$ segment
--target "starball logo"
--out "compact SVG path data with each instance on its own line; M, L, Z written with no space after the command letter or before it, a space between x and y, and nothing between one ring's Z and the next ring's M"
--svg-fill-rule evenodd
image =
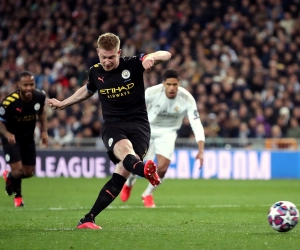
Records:
M131 90L134 86L134 83L130 83L116 88L111 88L103 89L99 90L100 94L108 96L106 97L108 98L116 98L126 96L130 94L130 88Z

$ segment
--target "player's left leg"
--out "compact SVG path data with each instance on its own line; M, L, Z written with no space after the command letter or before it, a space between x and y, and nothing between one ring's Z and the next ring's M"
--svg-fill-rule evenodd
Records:
M19 207L24 206L23 198L22 193L22 179L29 178L31 178L34 174L35 170L35 166L22 165L22 172L21 176L16 179L14 187L15 196L14 199L15 207Z
M143 192L142 197L143 202L145 207L155 207L155 204L153 198L153 193L157 188L159 186L154 186L149 183L145 191ZM170 160L165 157L161 155L156 155L157 162L158 174L160 178L161 182L162 182L170 164Z
M22 179L31 177L34 175L36 162L36 152L35 143L32 139L28 141L20 143L20 153L22 161L22 163L19 162L19 164L16 171L14 172L12 167L12 171L13 177L12 184L15 195L14 199L15 207L20 207L24 206L24 204L22 194Z
M95 217L111 203L119 194L124 184L130 173L124 168L121 162L119 164L118 162L116 169L111 178L103 187L100 191L100 192L94 204L89 213L85 215L85 217L80 220L77 226L77 228L81 229L85 228L92 229L101 229L101 227L95 224Z

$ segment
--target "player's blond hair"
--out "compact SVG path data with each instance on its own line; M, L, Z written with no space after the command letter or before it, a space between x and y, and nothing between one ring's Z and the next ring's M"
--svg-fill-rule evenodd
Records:
M109 51L114 49L119 50L120 46L120 41L119 37L112 33L106 33L101 35L100 35L97 41L98 48L100 49L104 49Z

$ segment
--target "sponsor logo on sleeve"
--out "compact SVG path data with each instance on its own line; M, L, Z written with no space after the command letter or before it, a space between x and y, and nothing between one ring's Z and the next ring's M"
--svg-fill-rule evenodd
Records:
M110 148L113 142L113 138L110 138L108 141L108 145Z
M5 110L4 107L0 107L0 115L4 115L5 114Z
M195 115L194 120L199 118L199 114L197 110L194 110L194 117Z

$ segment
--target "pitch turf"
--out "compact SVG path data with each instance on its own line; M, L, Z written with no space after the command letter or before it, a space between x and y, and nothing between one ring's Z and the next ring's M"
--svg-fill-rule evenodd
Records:
M155 200L157 208L144 208L141 199L141 194L147 183L145 179L139 179L132 192L132 196L127 203L122 203L118 196L109 208L103 211L96 219L97 224L101 225L103 230L95 231L86 229L82 230L75 229L78 221L89 210L106 179L46 179L32 178L23 181L23 191L25 204L25 208L14 208L12 199L0 191L0 249L28 250L61 249L117 249L127 250L144 249L154 250L175 249L251 249L300 249L300 225L288 233L279 233L270 228L267 221L267 213L270 206L278 200L286 200L294 202L300 209L299 180L248 181L218 180L166 180L155 193Z

